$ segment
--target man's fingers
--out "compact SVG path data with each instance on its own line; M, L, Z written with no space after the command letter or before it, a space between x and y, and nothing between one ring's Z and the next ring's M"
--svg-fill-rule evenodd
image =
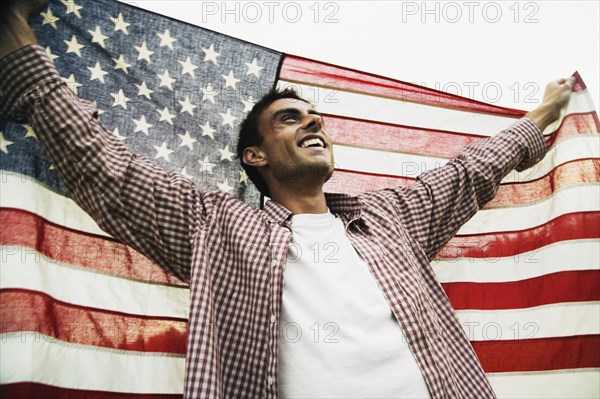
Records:
M572 76L568 78L562 78L557 80L557 83L560 85L565 85L571 88L573 87L576 82L576 78L573 76Z

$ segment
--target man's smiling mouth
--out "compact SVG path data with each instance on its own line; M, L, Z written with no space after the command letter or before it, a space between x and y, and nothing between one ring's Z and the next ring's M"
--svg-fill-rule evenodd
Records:
M308 138L303 140L298 144L300 148L315 147L325 148L325 144L323 140L321 138L317 138L313 137L314 138Z

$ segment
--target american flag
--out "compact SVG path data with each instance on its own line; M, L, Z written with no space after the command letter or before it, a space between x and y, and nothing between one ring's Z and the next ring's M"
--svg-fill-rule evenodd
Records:
M491 105L391 79L282 53L109 0L87 1L57 0L33 22L37 36L74 93L97 102L100 121L135 152L151 158L164 167L185 174L207 189L223 189L259 207L261 198L241 170L233 153L239 124L256 99L274 85L293 86L318 107L335 142L336 172L326 187L328 191L352 193L412 182L419 173L443 164L467 144L505 128L525 112ZM111 238L70 200L29 126L0 121L1 217L0 342L0 396L16 398L58 397L97 398L181 397L183 390L189 288L134 251ZM578 82L560 120L545 131L551 149L545 159L529 170L507 176L495 199L476 215L441 252L433 265L499 397L592 398L600 393L600 192L600 123L582 79L577 75Z

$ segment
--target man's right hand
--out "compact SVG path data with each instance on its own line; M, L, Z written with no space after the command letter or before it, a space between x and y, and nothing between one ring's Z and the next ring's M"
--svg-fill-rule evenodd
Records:
M18 49L27 45L37 43L37 40L28 23L28 19L33 15L43 10L48 4L49 0L2 0L0 7L0 59Z
M539 128L543 132L545 128L559 118L561 108L567 104L571 95L573 85L575 84L575 77L571 77L568 79L563 78L551 82L547 85L542 103L536 108L528 113L527 113L526 117L532 120Z

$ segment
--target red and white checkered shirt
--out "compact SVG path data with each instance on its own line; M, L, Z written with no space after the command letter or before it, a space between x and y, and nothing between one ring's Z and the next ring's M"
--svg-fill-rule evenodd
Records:
M292 234L289 225L291 212L275 202L268 202L263 210L255 209L220 191L206 192L180 174L166 172L148 159L134 155L98 122L94 105L75 96L63 82L40 46L28 46L5 57L0 63L0 113L20 121L30 121L59 172L72 197L109 233L135 248L180 278L190 283L190 304L185 391L185 397L277 398L277 346L284 266ZM434 398L488 398L494 395L471 345L429 263L440 249L472 215L494 196L502 177L514 168L521 170L539 161L547 149L542 134L532 120L522 119L495 137L481 140L465 148L459 156L440 168L426 172L410 187L393 188L354 196L327 194L327 203L332 213L343 221L348 237L369 266L403 331Z

